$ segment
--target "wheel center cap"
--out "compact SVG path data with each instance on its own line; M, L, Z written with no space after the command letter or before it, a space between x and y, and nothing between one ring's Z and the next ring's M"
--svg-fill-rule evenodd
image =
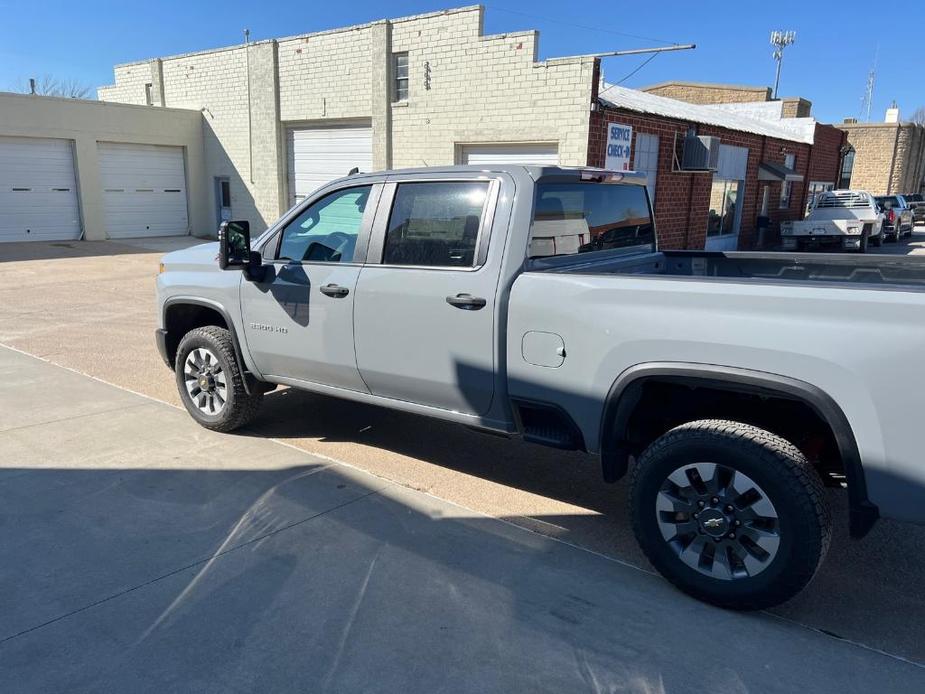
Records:
M198 381L200 388L205 391L209 391L211 388L211 381L208 375L200 375Z
M726 534L729 528L729 522L722 512L716 509L704 509L699 516L699 522L704 532L713 537L720 537Z

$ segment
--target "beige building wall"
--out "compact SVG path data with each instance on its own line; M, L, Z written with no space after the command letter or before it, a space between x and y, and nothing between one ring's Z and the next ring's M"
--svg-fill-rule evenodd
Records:
M481 7L454 15L439 15L417 20L393 22L391 34L392 52L409 52L409 97L406 103L391 105L393 166L398 168L460 163L460 151L463 145L499 142L556 143L562 165L586 165L594 64L591 58L536 61L538 33L531 31L483 37Z
M855 149L855 158L851 181L851 187L868 190L875 194L920 192L925 174L925 126L909 123L845 123L835 126L848 132L848 143Z
M193 235L207 235L213 232L214 225L205 188L205 167L200 114L196 111L165 109L64 98L4 93L0 93L0 135L42 138L61 138L74 143L75 162L82 227L86 240L105 240L102 194L98 156L98 142L109 142L178 146L184 149L186 171L189 219Z
M152 83L155 104L201 110L210 202L214 206L213 176L230 177L233 214L258 226L269 224L284 211L287 201L287 129L293 126L371 124L373 132L373 166L378 169L454 164L464 144L556 142L563 165L586 164L594 58L554 59L536 62L538 33L531 31L483 37L483 7L474 6L231 47L115 67L115 85L98 89L100 100L145 103L145 83ZM393 104L392 53L405 51L409 54L409 100Z
M704 104L738 103L745 102L767 101L771 100L771 89L767 87L757 87L712 83L705 83L678 81L669 81L640 89L650 93L691 103Z

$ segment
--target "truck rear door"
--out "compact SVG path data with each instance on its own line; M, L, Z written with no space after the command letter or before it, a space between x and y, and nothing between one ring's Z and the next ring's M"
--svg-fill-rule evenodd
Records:
M384 188L372 232L368 256L357 282L354 311L354 328L357 366L371 394L474 415L483 414L489 410L494 392L496 297L505 233L492 227L501 185L513 186L509 179L478 172L453 175L391 175Z

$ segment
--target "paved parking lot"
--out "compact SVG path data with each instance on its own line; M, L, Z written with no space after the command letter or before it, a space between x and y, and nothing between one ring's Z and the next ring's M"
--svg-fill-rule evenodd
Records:
M598 465L591 458L488 437L449 424L421 420L407 415L288 390L269 395L261 415L249 430L233 438L240 443L274 438L309 453L336 458L405 487L426 492L461 505L646 569L630 532L625 512L626 486L601 484ZM172 404L177 404L172 378L156 355L151 335L155 323L153 285L160 251L182 241L163 241L153 253L148 244L95 243L8 245L0 248L0 342L84 373ZM802 595L774 612L782 618L925 665L925 600L920 589L925 562L925 529L883 522L862 543L848 541L843 521L823 571ZM920 230L911 242L883 247L892 253L925 251L925 233ZM841 510L841 499L833 493L833 503Z
M925 685L925 669L765 615L744 615L716 610L679 594L655 576L272 441L206 432L177 409L0 347L4 398L0 398L0 637L0 692L139 692L355 692L794 691L808 687L815 692L916 691Z

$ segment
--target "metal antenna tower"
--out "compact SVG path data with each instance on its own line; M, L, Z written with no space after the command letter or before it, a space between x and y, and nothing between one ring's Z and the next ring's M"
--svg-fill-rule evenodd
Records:
M776 31L771 31L770 40L771 45L775 47L772 56L777 63L775 80L772 98L777 100L778 94L778 90L784 49L795 42L796 35L795 31Z

